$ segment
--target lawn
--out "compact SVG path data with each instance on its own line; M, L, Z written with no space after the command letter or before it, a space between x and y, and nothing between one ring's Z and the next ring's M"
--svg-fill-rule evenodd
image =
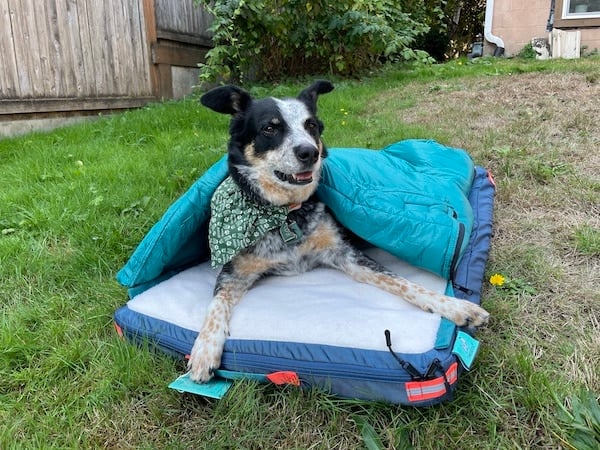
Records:
M0 140L0 448L206 448L210 449L323 448L476 448L480 449L583 448L575 439L600 439L600 312L600 110L600 59L587 58L576 61L477 60L473 63L457 61L443 65L393 68L360 80L336 80L336 90L320 99L320 114L326 125L324 137L329 146L378 148L405 138L431 138L469 151L477 164L490 168L498 185L493 237L487 277L498 273L506 277L504 286L484 285L483 305L492 315L491 324L477 335L483 346L473 370L462 377L454 401L426 409L337 399L323 393L239 382L221 402L188 396L169 390L166 385L185 370L181 361L121 341L113 330L112 312L126 301L126 293L113 278L140 240L171 203L225 151L228 118L203 109L195 99L158 104L48 133ZM293 95L306 83L292 80L280 86L250 86L254 95Z

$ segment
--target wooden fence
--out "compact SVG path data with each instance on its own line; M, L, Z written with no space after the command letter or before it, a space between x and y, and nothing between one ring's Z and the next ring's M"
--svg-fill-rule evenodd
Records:
M195 68L202 62L211 43L207 29L210 22L210 16L190 0L0 0L0 118L22 114L115 109L140 106L152 100L171 97L173 93L172 78L172 66Z

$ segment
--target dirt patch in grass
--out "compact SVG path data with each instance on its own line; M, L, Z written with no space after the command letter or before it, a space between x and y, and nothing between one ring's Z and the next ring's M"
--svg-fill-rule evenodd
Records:
M589 152L600 144L600 128L598 99L600 95L600 81L590 82L586 74L568 73L530 73L508 76L489 76L445 82L440 84L412 85L408 90L416 102L414 106L401 111L402 119L405 123L431 123L452 138L452 144L467 149L476 156L485 156L488 151L511 148L524 151L535 150L541 162L559 171L566 164L573 165L583 174L598 178L600 170L600 152Z
M501 273L532 289L508 294L486 285L483 302L501 321L484 334L484 340L498 341L498 332L510 337L512 346L525 348L532 358L532 366L552 376L562 377L564 384L577 383L596 390L600 383L600 331L596 314L600 309L600 254L594 250L600 231L600 119L600 82L595 78L581 73L528 73L505 76L483 76L424 84L416 83L386 93L374 101L388 114L400 100L412 99L409 106L396 112L399 123L431 128L446 145L467 149L478 164L491 170L498 186L493 237L489 271Z

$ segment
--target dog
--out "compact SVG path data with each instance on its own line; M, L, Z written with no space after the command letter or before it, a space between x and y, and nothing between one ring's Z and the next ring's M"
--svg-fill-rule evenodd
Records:
M213 298L191 352L188 367L191 379L197 382L207 382L219 366L233 308L256 281L265 276L298 274L320 266L341 270L358 282L368 283L393 294L429 312L439 314L460 326L479 327L487 324L489 313L473 303L430 291L389 271L360 251L346 238L347 234L316 196L323 160L328 154L321 137L324 126L317 116L317 99L334 89L330 81L318 80L300 92L297 98L271 98L255 99L245 90L231 85L214 88L201 97L201 104L217 112L231 115L228 155L229 176L217 190L212 198L209 238L212 258L224 255L218 248L220 238L230 242L239 240L238 247L225 251L224 259L217 264L222 267L217 277ZM254 220L262 220L262 213L278 217L257 233ZM233 226L237 231L223 231L225 222L236 220L238 216L243 223L251 215L250 225ZM219 192L226 183L225 193ZM222 223L218 217L226 215ZM253 230L243 230L247 226Z

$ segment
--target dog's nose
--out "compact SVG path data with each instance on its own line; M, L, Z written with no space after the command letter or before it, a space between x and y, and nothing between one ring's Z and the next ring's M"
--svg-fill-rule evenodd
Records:
M301 145L294 148L294 152L298 160L303 163L308 164L312 164L316 163L319 157L319 152L317 148L313 146L307 145Z

